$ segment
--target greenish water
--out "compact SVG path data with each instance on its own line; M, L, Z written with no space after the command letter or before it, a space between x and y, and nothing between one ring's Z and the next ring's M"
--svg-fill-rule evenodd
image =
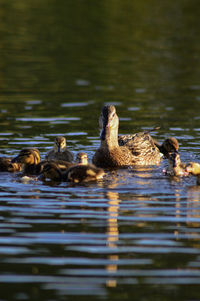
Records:
M52 145L56 135L64 135L67 139L68 146L75 154L79 151L87 151L90 161L99 144L98 120L101 108L106 103L115 104L120 118L120 134L131 133L160 126L160 130L151 134L161 142L168 136L176 136L180 143L180 154L183 161L199 161L200 121L200 67L199 50L200 6L198 1L180 0L170 2L120 0L100 1L78 0L72 1L34 0L12 2L0 0L0 148L1 156L15 156L21 148L29 146L38 147L43 158ZM165 300L198 301L200 294L200 190L193 176L175 181L165 176L163 171L167 166L167 161L163 160L160 166L136 170L131 168L109 172L103 181L84 185L52 184L33 179L24 184L18 174L0 173L0 300L6 300L131 300Z

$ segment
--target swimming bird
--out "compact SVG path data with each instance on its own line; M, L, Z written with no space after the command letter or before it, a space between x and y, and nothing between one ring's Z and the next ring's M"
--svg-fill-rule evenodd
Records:
M0 157L0 172L17 172L22 170L22 165L19 163L12 163L12 158L4 157Z
M189 162L186 167L186 171L197 177L197 185L200 185L200 163L194 162Z
M19 155L12 159L11 163L18 163L22 164L23 173L27 175L36 175L40 173L43 167L43 162L41 162L40 153L38 149L34 148L25 148L20 151Z
M23 173L27 175L37 175L41 174L44 168L47 164L52 164L61 170L61 172L65 171L68 168L73 164L70 162L65 161L61 160L43 160L41 161L40 153L38 149L34 148L26 148L21 150L18 156L14 158L11 162L14 163L21 163L23 167Z
M61 160L71 162L73 161L73 153L68 150L67 148L66 141L65 137L59 136L55 138L54 146L52 150L51 149L45 157L46 160Z
M170 138L165 139L163 143L161 145L159 142L154 139L153 138L154 142L154 143L160 151L164 156L166 158L170 158L168 157L172 154L170 153L178 152L179 146L178 140L174 137L168 137Z
M95 165L99 167L109 168L120 167L126 167L132 165L159 165L161 158L159 149L156 147L152 138L148 132L143 132L132 135L125 135L118 138L119 119L116 112L115 106L111 105L107 105L102 108L102 111L99 120L100 127L102 128L100 138L102 143L95 153L92 160Z
M66 179L71 182L77 183L84 182L95 181L101 179L102 179L105 174L104 170L101 168L96 167L95 165L91 164L88 163L88 157L86 153L82 152L81 152L77 154L77 158L78 164L68 169L66 173Z
M168 167L165 172L167 175L174 176L188 176L189 174L187 170L186 169L186 164L182 162L181 163L180 155L176 152L173 153L172 152L168 159L169 166Z
M48 161L45 163L41 172L41 176L43 180L45 179L49 179L53 181L61 181L66 180L66 172L70 167L75 165L75 163L73 163L65 161L57 160L58 161L52 160L50 161Z

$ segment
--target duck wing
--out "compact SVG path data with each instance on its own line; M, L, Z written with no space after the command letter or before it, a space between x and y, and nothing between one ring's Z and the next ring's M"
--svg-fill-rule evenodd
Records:
M150 165L159 164L161 158L159 149L156 146L153 139L148 132L141 132L133 135L126 135L120 136L118 140L119 144L119 146L124 146L128 148L131 152L134 158L135 162L139 164Z

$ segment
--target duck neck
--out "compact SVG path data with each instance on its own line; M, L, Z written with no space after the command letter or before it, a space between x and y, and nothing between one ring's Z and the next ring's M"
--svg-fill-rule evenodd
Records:
M117 147L119 146L118 141L118 128L103 127L101 134L101 146L103 146L109 148L113 148L117 146Z

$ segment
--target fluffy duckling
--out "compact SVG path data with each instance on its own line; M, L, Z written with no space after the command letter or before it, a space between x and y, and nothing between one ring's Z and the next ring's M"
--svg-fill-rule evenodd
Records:
M176 152L173 153L172 152L168 159L169 165L166 171L164 172L168 175L173 176L188 176L189 174L186 169L186 164L181 162L180 155Z
M187 164L186 169L187 172L193 174L191 175L195 175L197 178L197 185L200 185L200 163L192 162L191 162Z
M178 140L174 137L170 137L166 139L165 139L163 143L161 145L159 142L154 139L154 143L160 151L164 156L165 158L169 158L171 154L171 153L178 152L179 146Z
M45 158L47 160L61 160L71 162L73 161L73 155L67 148L66 141L65 137L59 136L55 138L54 148L53 149L49 151Z
M45 179L49 179L53 181L62 181L63 179L63 174L62 170L58 167L58 165L52 162L48 162L50 163L45 164L42 171L42 178Z
M61 181L66 180L66 172L69 167L76 165L73 163L64 161L58 160L60 161L55 161L51 160L53 161L48 161L45 163L41 172L42 179L49 179L53 181Z
M90 164L88 162L88 157L86 153L82 152L81 152L77 154L77 158L78 164L68 169L67 174L66 172L66 177L68 181L76 183L83 182L95 181L101 179L102 179L105 174L104 170L95 166L96 165Z
M49 161L45 160L41 161L40 153L38 149L34 148L25 148L27 149L22 149L17 157L15 157L12 161L12 163L21 163L23 167L23 170L24 174L29 175L37 175L41 174L45 166L49 164L52 164L61 170L61 172L65 171L73 164L71 163L66 161L58 160L51 160Z
M152 138L148 132L138 133L134 135L127 135L119 137L118 141L118 135L119 119L116 113L116 108L112 105L107 105L102 108L102 110L99 121L100 126L102 129L100 137L102 143L95 153L93 157L93 162L96 166L101 167L107 168L122 167L126 167L132 165L159 165L161 158L159 149L156 147Z
M22 170L22 165L19 163L12 163L12 158L2 157L0 157L0 172L17 172Z
M21 150L18 156L11 160L13 161L10 162L14 163L18 163L22 164L24 174L31 175L36 175L40 173L43 167L43 162L41 162L40 153L38 149L34 148L27 148Z

